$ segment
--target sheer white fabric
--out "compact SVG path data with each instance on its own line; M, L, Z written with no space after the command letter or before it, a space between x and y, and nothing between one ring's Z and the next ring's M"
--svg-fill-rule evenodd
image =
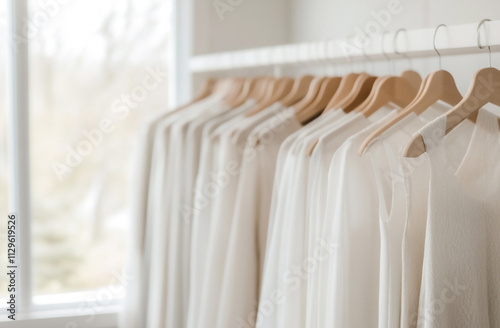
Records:
M221 103L220 97L212 97L202 102L181 111L174 117L170 117L160 123L156 131L155 143L153 151L153 162L154 168L150 185L152 189L149 193L152 195L151 208L153 227L152 244L152 258L156 260L152 263L150 277L150 288L147 312L148 313L147 324L149 328L164 325L170 320L177 321L182 320L183 308L177 308L174 314L167 315L167 309L173 303L178 304L177 299L183 294L168 286L178 278L175 271L180 267L176 262L178 249L175 245L178 239L171 236L178 234L179 222L182 218L171 210L178 194L176 187L176 179L182 174L181 155L183 151L183 143L184 139L183 128L186 124L200 116L207 115L216 108L227 107Z
M244 151L245 156L242 164L236 196L234 213L222 282L221 301L219 305L217 327L225 327L229 328L246 324L255 325L257 310L259 290L262 275L268 225L268 219L272 189L272 185L268 181L273 181L279 148L285 138L303 126L295 119L294 109L290 108L280 114L273 117L256 127L250 135Z
M127 262L127 275L134 277L133 284L128 287L127 295L124 306L126 310L120 319L122 328L144 326L144 316L139 315L147 310L147 296L149 271L151 264L151 254L152 250L150 237L152 232L151 220L147 220L148 194L152 163L153 142L156 128L160 120L167 116L171 115L176 112L169 113L162 113L154 117L144 124L141 130L139 139L141 147L136 166L136 178L135 187L136 195L133 209L134 225L130 239L129 253L134 261Z
M203 282L205 276L207 263L206 261L209 242L209 237L208 232L212 224L211 214L213 205L212 197L216 196L221 184L225 183L223 175L218 175L215 167L220 151L220 143L218 138L214 137L217 129L225 124L243 119L243 114L254 106L255 102L250 100L238 108L231 110L227 116L221 118L213 121L205 126L202 135L201 160L195 184L195 191L191 217L192 234L191 239L189 284L189 303L187 323L187 327L198 327L198 322L201 305Z
M404 179L404 172L400 164L401 160L400 154L403 147L410 139L413 133L440 115L445 113L451 107L438 103L429 108L419 116L412 113L392 126L376 139L366 151L371 158L377 185L379 205L380 243L380 270L378 327L400 327L401 304L402 249L404 226L407 209Z
M208 249L206 255L206 261L212 266L204 274L201 289L201 306L198 314L198 327L216 326L218 311L221 299L222 280L225 264L226 255L233 218L235 200L241 169L241 163L246 160L243 151L248 136L254 128L267 119L282 111L284 107L280 104L275 104L250 117L240 121L227 130L221 130L217 136L221 145L219 157L215 167L215 172L225 174L227 180L212 200L213 204L211 215L212 224L209 231L205 231L209 234Z
M500 157L500 135L497 117L485 110L480 110L472 138L465 156L458 160L448 155L449 150L445 143L446 117L441 116L420 131L424 139L430 162L429 210L427 220L422 277L419 305L418 325L425 327L496 327L500 326L500 246L498 235L500 228L500 167L497 162Z
M333 244L334 250L331 255L324 263L327 267L325 276L328 280L320 282L326 290L323 294L322 304L325 310L323 314L325 326L330 327L369 327L377 325L378 296L379 244L377 213L377 207L373 198L376 193L376 186L368 158L358 156L358 150L360 145L371 132L395 115L395 111L389 113L381 120L369 126L351 137L340 147L334 155L329 169L328 182L328 195L323 230L323 239Z
M284 223L285 218L289 218L294 191L305 192L305 186L299 189L295 189L297 181L298 163L294 158L294 150L305 138L309 134L331 123L342 120L346 115L341 111L330 112L314 121L285 140L279 153L275 182L273 188L273 194L266 248L263 277L259 304L258 319L259 327L278 327L280 315L284 310L286 300L285 295L286 282L284 277L285 271L281 270L286 260L280 254L285 247L286 239L281 237L287 234L286 227L290 225ZM300 288L300 284L294 284L294 291Z
M133 233L131 247L136 255L128 265L128 274L131 278L132 284L129 288L125 304L126 310L121 319L122 327L146 326L147 318L144 314L155 310L155 305L149 306L149 301L158 302L159 294L153 294L161 288L151 288L151 283L161 287L164 282L161 269L158 265L158 261L151 260L161 258L163 246L162 242L164 235L157 235L165 222L157 219L159 214L158 197L162 191L162 187L159 181L163 181L168 151L170 150L168 146L169 126L183 116L201 111L205 106L209 107L220 102L220 97L211 97L186 109L157 115L144 125L141 139L143 144L143 156L138 158L137 168L138 172L138 179L136 183L136 190L138 195L135 199L134 212L136 229L132 229ZM159 317L154 313L152 317Z
M418 158L402 158L401 163L401 170L404 180L406 192L407 206L402 246L401 323L401 327L417 327L419 315L419 302L422 280L422 275L428 211L429 206L428 199L429 194L430 166L427 152ZM444 141L448 150L448 156L458 161L463 157L468 147L473 130L474 124L467 120L463 122L455 129L450 132Z

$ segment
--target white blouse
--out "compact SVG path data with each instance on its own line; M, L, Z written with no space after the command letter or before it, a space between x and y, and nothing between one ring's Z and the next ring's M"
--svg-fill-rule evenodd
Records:
M401 327L417 327L419 312L419 301L421 289L427 221L430 172L428 153L427 152L417 158L401 158L401 170L404 179L407 201L402 246L401 309ZM463 158L469 144L474 127L473 123L468 120L463 122L448 134L445 140L449 157L457 161Z
M282 111L284 107L280 104L275 104L250 117L246 117L238 124L233 126L228 130L224 130L219 136L221 148L218 162L213 173L224 177L225 181L221 185L211 201L213 202L211 216L212 224L208 231L209 237L206 262L210 263L210 269L205 272L202 283L201 306L198 316L198 327L216 327L218 311L220 304L221 295L222 279L232 223L235 203L235 197L241 171L241 163L244 159L243 154L244 147L248 136L254 128L264 121Z
M216 327L224 327L231 328L246 323L253 327L256 319L259 290L262 274L267 234L270 203L277 157L280 146L285 138L303 126L296 120L293 108L289 108L279 114L272 117L254 129L250 135L244 151L244 158L241 169L235 203L235 209L232 222L229 243L226 254L226 261L222 283L222 296L218 312L218 319Z
M306 320L307 326L323 326L322 320L324 309L322 305L321 295L324 293L324 287L321 283L320 275L326 273L324 262L324 257L318 255L318 245L325 241L322 238L323 223L327 199L328 174L331 161L335 153L342 144L350 137L371 124L372 120L376 121L382 116L386 115L388 110L382 109L368 120L361 114L354 114L342 124L330 129L320 137L312 154L309 169L308 193L306 201L306 226L307 236L306 241L307 257L314 260L315 266L308 275L307 284Z
M329 170L327 200L323 230L323 242L329 245L331 254L324 263L327 267L327 272L323 277L327 277L327 281L320 282L325 287L323 307L325 311L323 321L326 327L373 327L377 325L378 304L379 256L378 205L374 198L376 187L369 159L365 157L359 157L358 150L361 144L370 133L397 114L393 111L380 120L349 138L337 151L334 155Z
M402 250L403 236L407 206L404 173L400 164L402 149L410 139L413 133L420 129L423 125L449 110L450 106L438 103L424 111L420 116L412 113L393 125L368 146L366 152L371 158L377 185L377 192L379 203L380 245L379 316L379 327L400 327L401 304Z
M287 233L284 229L283 221L287 214L292 199L297 176L296 172L297 162L293 160L292 154L295 147L295 143L301 141L305 135L340 119L346 115L341 111L334 111L320 117L293 134L284 141L279 152L275 178L273 186L273 193L270 212L263 273L257 321L260 327L278 327L278 313L283 310L285 299L284 295L285 291L282 285L283 273L280 268L284 259L280 258L280 253L284 246L281 243L286 240L280 237Z
M214 164L218 156L220 145L217 138L212 138L212 136L218 128L227 122L242 119L244 113L255 106L255 102L251 100L232 110L226 115L218 118L206 124L203 130L202 134L200 162L195 184L193 200L191 210L185 211L184 215L190 215L191 235L190 252L189 257L190 261L189 288L189 299L187 325L189 328L198 327L198 322L201 305L201 294L206 268L207 251L209 240L207 232L211 227L212 195L217 189L217 182L211 174L214 170Z
M459 161L449 155L449 148L445 142L446 116L441 116L420 130L425 143L430 162L429 207L426 230L421 289L419 304L418 326L427 327L500 327L500 200L500 166L498 162L500 155L500 134L497 117L481 108L466 154Z

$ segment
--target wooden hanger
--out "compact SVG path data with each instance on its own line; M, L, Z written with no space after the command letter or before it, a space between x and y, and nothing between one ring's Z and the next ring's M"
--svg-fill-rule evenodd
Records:
M356 80L351 90L347 96L335 106L339 109L343 109L346 114L358 106L367 98L370 93L372 89L373 85L377 78L366 73L361 73Z
M241 105L247 100L249 99L252 93L253 93L257 83L259 81L259 77L254 77L256 78L247 78L244 82L241 92L238 95L230 105L233 109Z
M380 108L390 102L394 102L401 106L402 104L406 105L413 100L420 85L421 81L420 75L416 72L410 70L403 72L401 77L394 76L382 77L375 81L372 91L365 101L354 110L362 113L367 117L368 117ZM400 29L395 33L393 41L395 52L400 55L401 53L396 50L396 41L398 33L406 30L404 29ZM384 32L381 39L382 45L382 52L390 64L389 58L384 51L384 38L386 33Z
M330 110L342 109L347 112L357 107L368 96L373 85L377 78L373 77L366 73L350 73L342 78L336 92L327 105L322 113L325 113ZM319 140L318 138L311 146L306 153L311 156L313 151Z
M281 99L290 92L295 81L291 78L279 78L276 82L269 86L265 96L261 101L258 107L254 109L250 112L245 115L248 117L254 115L275 103Z
M293 106L295 113L299 112L305 108L314 101L318 94L324 81L328 78L325 77L317 77L312 80L306 95L298 102Z
M369 91L373 85L379 78L373 77L368 75L368 78L366 73L363 73L358 76L366 75L360 79L357 80L361 82L359 85L353 87L358 94L353 97L354 101L347 106L350 108L354 108L360 105L359 103L364 101L365 99L371 92ZM305 153L309 156L311 156L316 146L320 139L317 139L308 149ZM345 99L352 97L351 93L349 93ZM341 100L339 108L343 109ZM363 86L363 82L367 84L367 86ZM356 85L356 81L354 84ZM350 110L352 109L347 109Z
M363 93L362 97L369 94L369 91L365 90L371 88L371 86L376 79L375 77L372 77L365 73L360 73L354 82L352 89L343 100L341 100L337 106L345 110L342 103L348 103L349 101L354 102L359 95ZM306 152L307 156L311 156L316 146L320 139L316 139ZM337 82L341 85L343 78L337 78L342 80ZM363 84L368 84L368 87L364 87ZM337 87L338 90L337 93L339 92L340 86ZM326 108L324 112L327 110Z
M197 95L190 101L176 108L175 111L183 109L188 107L195 103L200 101L206 98L212 94L217 92L217 80L213 78L207 78L203 83Z
M276 92L279 85L280 79L278 78L269 78L267 84L263 87L261 95L258 99L256 97L257 104L259 105L265 102L272 92Z
M309 75L305 75L296 79L290 92L286 95L280 101L285 107L289 107L295 104L299 101L305 97L314 78L313 76Z
M446 113L446 125L445 136L463 121L473 115L477 115L479 109L488 103L500 106L500 71L494 68L490 67L479 70L475 75L466 96L452 109ZM416 134L407 145L403 151L404 157L418 157L426 151L424 140L421 134ZM500 128L500 117L499 120L498 118Z
M234 103L238 98L242 91L244 83L245 83L245 79L239 77L235 77L235 78L228 79L229 89L224 99L228 105L229 104L232 108Z
M222 78L218 80L217 81L214 86L214 93L217 93L223 95L225 98L230 93L231 83L231 79L229 78Z
M373 90L384 80L390 76L380 76L382 77L377 77L375 81L372 86L371 90L368 96L356 107L351 111L355 112L361 112L371 100L373 97Z
M417 90L421 89L422 85L422 79L419 73L415 71L410 69L411 70L406 70L401 73L400 76L405 79ZM399 51L397 48L397 43L398 35L402 32L407 32L405 28L399 28L395 33L393 39L393 45L394 53L403 57L404 58L408 59L411 64L411 59L403 52ZM382 49L383 47L383 43L382 44ZM382 41L383 42L383 38Z
M454 78L448 71L441 70L428 75L422 84L423 87L419 90L419 94L412 103L401 111L398 115L383 126L371 134L363 143L360 149L360 155L364 152L368 145L372 141L398 122L411 113L415 113L416 115L420 115L431 106L440 100L454 106L462 100L462 97L456 86Z
M295 81L295 79L293 78L288 78L282 78L280 85L277 90L278 95L280 95L279 97L275 102L279 101L283 99L290 93L294 85Z
M408 115L409 114L403 115L406 113L406 109L411 107L415 102L417 102L424 89L427 82L428 75L422 82L415 98L412 102L395 117L367 137L362 144L358 152L361 157L370 143L376 138L382 134L392 126Z
M266 91L267 85L270 81L270 78L266 77L255 77L247 79L246 80L241 92L235 100L231 105L234 108L240 106L250 99L254 99L258 102L264 96Z
M422 78L419 73L413 70L405 70L399 75L406 80L417 90L421 87L422 82Z
M330 110L334 110L339 109L338 104L344 99L348 96L354 85L357 79L360 74L354 73L350 73L343 77L337 90L327 105L324 112L326 112Z
M190 103L194 103L199 101L211 95L214 90L215 84L216 84L216 80L212 78L207 78L203 83L198 93L193 99Z
M332 98L325 108L323 114L330 110L336 110L343 107L337 106L340 104L351 95L351 91L355 88L359 89L362 83L356 84L356 82L365 80L366 73L358 74L356 73L350 73L343 77L340 82L336 92ZM308 156L312 156L312 154L316 146L320 139L316 139L316 140L309 148L306 152ZM363 76L359 80L358 78L363 74Z
M251 98L255 100L259 104L265 96L270 85L273 84L276 79L273 77L263 77L258 83L256 88L251 96Z
M351 111L358 112L362 112L372 100L374 96L375 92L372 90L376 90L382 82L391 76L381 76L376 79L372 86L371 91L367 98ZM416 90L420 87L421 79L420 75L414 71L409 70L405 71L401 74L401 77L407 80L410 84L415 86Z
M333 94L337 91L341 82L342 78L338 77L334 77L332 78L326 78L321 85L320 89L317 95L311 103L297 111L296 112L296 116L297 120L303 124L305 124L309 122L321 114L324 110L331 99Z
M366 117L371 116L375 111L392 102L403 108L410 104L417 94L417 90L404 78L397 76L392 76L383 79L374 89L372 89L373 96L370 101L361 112Z
M276 99L278 94L281 97L289 93L293 85L294 80L292 78L285 77L281 78L277 78L271 85L269 85L266 91L265 96L261 101L261 104L267 104L274 101L272 99Z
M467 118L475 121L479 109L487 103L492 103L500 107L500 96L498 93L500 89L500 72L496 69L491 67L491 49L488 45L489 63L490 67L480 70L474 75L473 80L465 97L452 109L446 113L446 129L445 134L447 134L460 123ZM403 151L404 157L417 157L426 151L425 144L422 136L418 134L412 138ZM477 44L480 49L484 48L480 43L480 27L487 21L491 21L488 19L483 19L479 24L477 28ZM441 56L435 45L436 31L445 24L440 24L436 29L434 33L434 49L439 57L439 65L441 68ZM488 92L486 95L480 91L486 88ZM500 117L498 120L500 128Z

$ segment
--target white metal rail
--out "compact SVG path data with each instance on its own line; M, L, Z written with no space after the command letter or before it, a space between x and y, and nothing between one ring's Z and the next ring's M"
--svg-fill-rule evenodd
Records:
M396 31L373 36L359 35L353 39L330 40L251 49L238 51L202 55L193 57L190 62L191 72L196 73L230 70L257 67L291 65L307 63L345 63L350 61L375 60L381 60L389 58L400 58L404 55L410 58L432 56L436 55L433 43L435 28L402 31L396 35ZM441 27L436 34L436 47L442 55L468 54L486 52L488 48L478 49L478 23L474 23ZM500 51L500 21L487 21L482 26L480 32L481 46L489 45L492 51Z

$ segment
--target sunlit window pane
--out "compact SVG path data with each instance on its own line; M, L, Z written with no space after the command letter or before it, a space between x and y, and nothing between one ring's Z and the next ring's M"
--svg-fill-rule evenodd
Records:
M122 270L125 256L126 231L130 212L130 195L134 145L139 124L154 112L165 109L167 88L166 74L168 31L170 14L168 1L160 0L32 0L30 4L28 36L30 42L31 90L31 138L33 221L34 296L106 288Z

